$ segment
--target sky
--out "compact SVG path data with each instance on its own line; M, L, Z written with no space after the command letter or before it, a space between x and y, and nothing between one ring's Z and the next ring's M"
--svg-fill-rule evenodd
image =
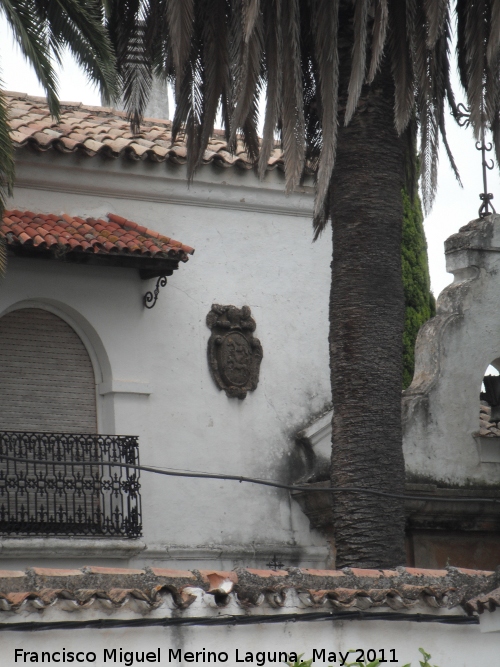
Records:
M461 227L476 217L480 205L479 194L482 190L481 154L476 150L471 130L458 127L450 115L447 124L449 141L459 170L464 187L460 188L450 168L444 150L440 154L438 190L433 209L424 224L427 237L432 290L437 297L444 287L451 282L452 276L446 273L443 242ZM44 92L31 68L25 61L13 39L4 18L0 15L0 43L2 47L0 54L1 78L4 89L43 96ZM69 54L63 58L63 67L58 67L59 96L62 101L80 101L86 104L100 105L100 96L97 90L90 85ZM493 193L500 212L500 180L498 168L488 173L489 191ZM459 90L458 79L453 72L455 90Z

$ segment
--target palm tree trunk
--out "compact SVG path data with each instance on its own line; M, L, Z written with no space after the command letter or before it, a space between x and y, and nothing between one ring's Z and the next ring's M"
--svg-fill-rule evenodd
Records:
M334 409L332 443L332 484L396 493L404 493L404 463L402 449L401 408L402 370L402 338L404 318L404 299L401 272L403 145L394 128L394 89L389 65L385 61L373 85L364 87L358 110L348 127L339 128L336 164L332 179L333 260L330 305L330 363ZM405 564L403 500L347 493L333 495L335 540L338 566L389 567ZM345 79L340 87L346 89Z

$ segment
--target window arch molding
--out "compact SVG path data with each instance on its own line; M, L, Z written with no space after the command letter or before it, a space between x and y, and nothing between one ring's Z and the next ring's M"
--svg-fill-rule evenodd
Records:
M109 358L101 338L93 326L77 311L66 304L55 300L47 299L31 299L17 302L4 309L0 314L0 319L8 314L19 310L30 309L38 309L47 311L58 317L69 325L80 339L89 356L94 371L97 412L97 428L100 433L105 432L114 433L114 412L110 401L106 401L104 396L100 396L99 387L112 381L112 373Z

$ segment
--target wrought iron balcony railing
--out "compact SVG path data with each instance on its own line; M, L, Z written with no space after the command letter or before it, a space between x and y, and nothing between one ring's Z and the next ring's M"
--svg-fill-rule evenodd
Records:
M139 470L121 467L120 463L139 464L138 440L137 436L118 436L54 433L13 432L0 432L0 534L21 536L48 535L56 536L139 537L142 533Z

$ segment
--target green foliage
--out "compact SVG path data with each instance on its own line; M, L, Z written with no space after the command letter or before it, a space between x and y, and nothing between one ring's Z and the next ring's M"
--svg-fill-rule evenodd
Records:
M349 663L345 663L344 667L378 667L379 664L380 666L380 659L376 659L376 660L370 662L362 661L357 661ZM351 652L357 652L355 651L348 651Z
M5 198L12 194L14 179L14 157L12 144L9 133L8 116L7 106L4 94L0 90L0 214L5 206ZM0 247L0 275L5 269L5 264L6 260L4 247ZM0 87L2 82L0 80Z
M403 337L403 388L408 388L413 378L415 360L414 353L416 338L420 327L431 317L435 316L435 299L430 290L430 282L427 252L427 247L423 225L423 217L419 197L412 202L406 191L402 191L404 211L402 249L402 273L405 301L405 321Z
M303 654L299 654L298 657L297 661L295 663L289 662L288 661L288 666L291 667L311 667L313 661L312 659L305 661L301 662L301 657L302 659Z
M345 663L344 667L378 667L381 663L379 659L377 659L371 662L365 662L357 661L349 663ZM424 659L419 661L420 667L438 667L435 665L431 665L429 661L432 657L423 649L419 647L419 651L422 655ZM312 659L301 662L302 655L301 653L295 663L289 662L287 667L312 667ZM411 667L411 663L407 663L402 667ZM349 653L357 652L355 650L351 650Z
M419 661L420 666L423 667L438 667L435 665L431 665L429 661L431 659L431 655L427 653L424 649L420 648L419 647L419 652L421 653L423 657L423 661ZM406 665L403 667L410 667L410 665Z
M59 103L57 95L57 79L54 64L61 61L65 49L69 50L92 83L99 87L104 100L116 100L119 96L119 81L116 70L113 47L103 24L104 10L102 0L0 0L0 11L5 18L22 53L33 69L47 96L48 105L53 116L57 118L59 113ZM13 147L9 133L8 112L5 97L0 91L0 214L5 206L5 198L12 193L14 178L14 164ZM0 247L0 273L5 270L5 254Z

